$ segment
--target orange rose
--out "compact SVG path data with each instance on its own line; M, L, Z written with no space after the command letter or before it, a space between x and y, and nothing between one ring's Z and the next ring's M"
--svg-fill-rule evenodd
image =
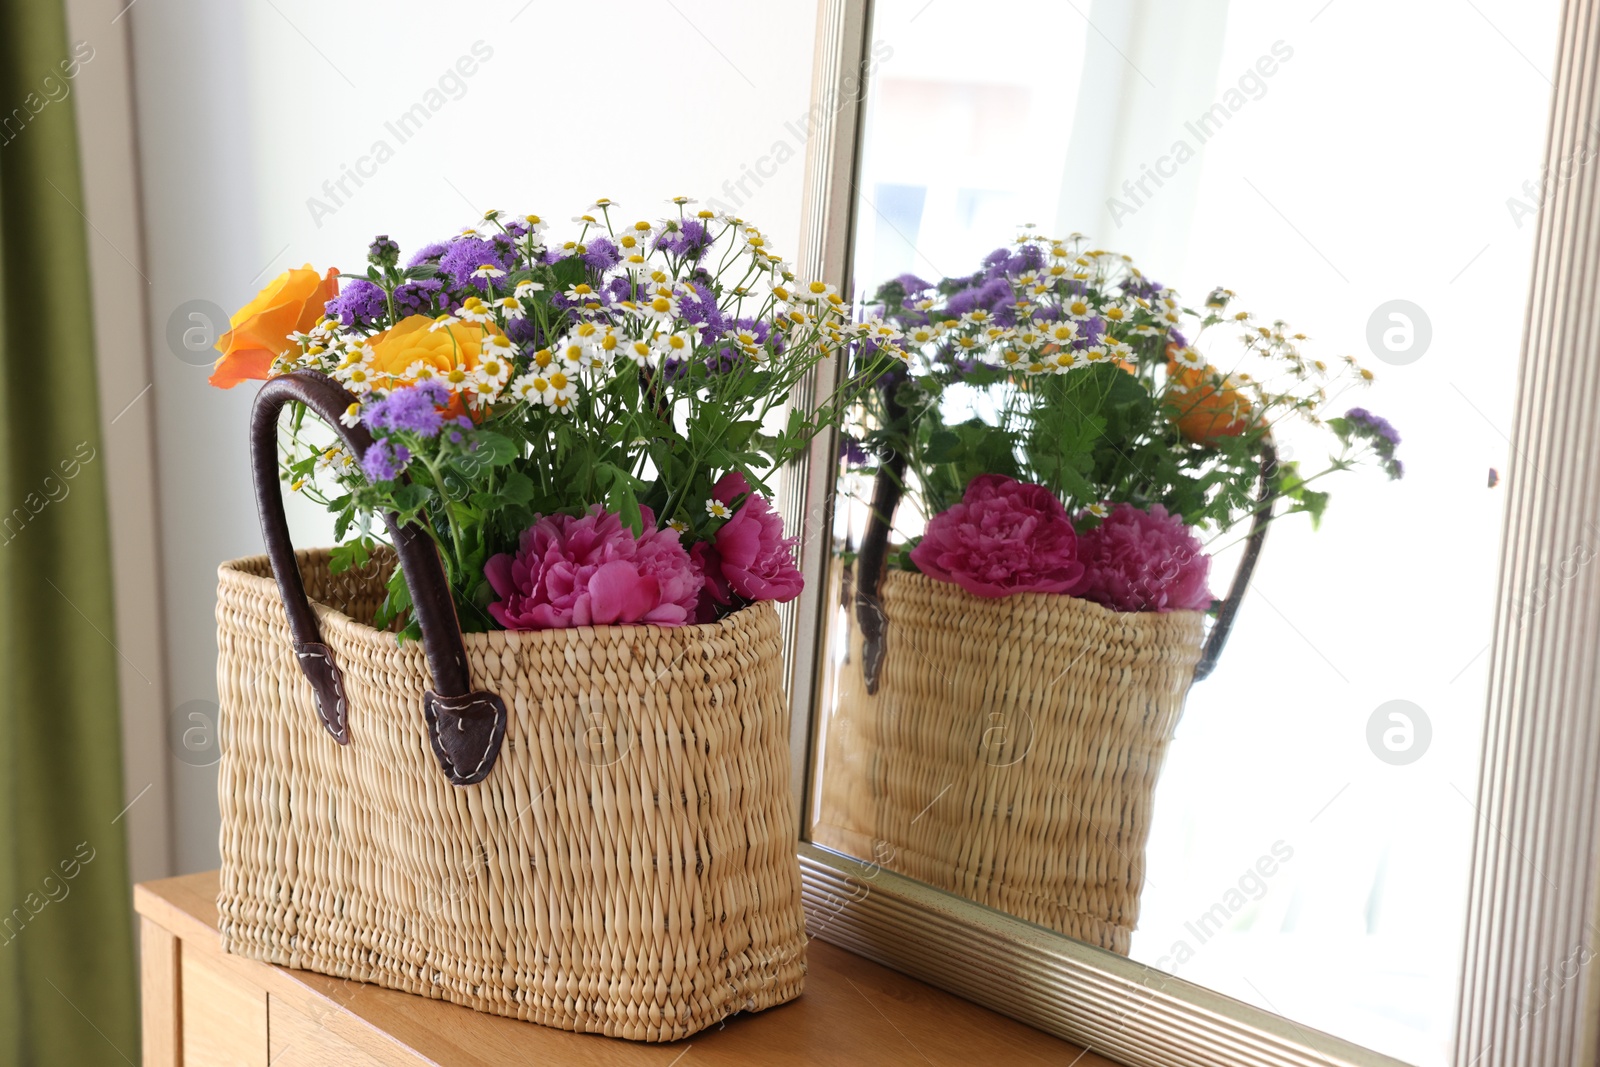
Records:
M337 269L331 268L322 277L308 264L302 268L286 271L264 287L256 297L231 317L229 330L218 339L216 346L222 353L209 380L215 387L230 388L244 380L270 378L272 362L291 348L290 333L309 331L324 315L324 305L338 294Z
M496 325L461 321L431 329L436 321L427 315L412 315L367 341L374 353L370 367L374 374L386 376L396 383L409 382L408 371L418 363L427 364L454 393L463 383L452 378L477 369L484 337L502 334Z
M1169 359L1167 367L1169 378L1178 388L1168 399L1168 414L1184 438L1196 444L1214 447L1224 438L1241 435L1250 427L1251 403L1234 388L1216 382L1217 372L1213 367L1189 368Z
M434 328L435 320L427 315L411 315L368 341L373 353L370 368L375 377L387 377L389 386L408 384L413 380L410 371L419 363L431 368L436 378L451 391L451 402L445 410L446 417L471 414L475 421L483 416L481 409L467 410L465 403L466 387L473 371L478 368L484 340L488 336L502 336L502 331L495 325L461 321Z

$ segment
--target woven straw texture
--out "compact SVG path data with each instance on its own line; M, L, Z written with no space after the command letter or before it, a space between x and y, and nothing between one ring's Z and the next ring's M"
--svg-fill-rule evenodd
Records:
M887 625L886 659L878 692L869 696L861 679L859 636L839 674L837 708L828 725L818 842L879 861L884 867L1126 956L1138 914L1153 793L1162 760L1203 646L1202 613L1116 613L1079 598L1036 593L987 600L919 574L890 570L879 593Z
M356 621L373 617L392 559L357 574L328 575L326 550L297 553L323 636L345 674L351 744L342 747L323 731L293 654L279 594L265 556L222 565L219 586L222 855L220 929L227 952L372 983L560 1028L646 1041L680 1040L740 1010L761 1010L797 997L803 988L805 940L789 787L788 708L781 685L780 622L770 603L747 608L715 624L672 629L638 626L464 635L473 681L503 697L510 719L499 762L484 782L463 788L448 784L429 746L421 702L430 680L421 647Z

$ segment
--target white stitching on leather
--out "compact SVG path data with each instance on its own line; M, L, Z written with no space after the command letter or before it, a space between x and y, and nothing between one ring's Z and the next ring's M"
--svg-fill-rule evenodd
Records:
M503 700L487 701L494 710L492 721L485 750L473 770L464 776L456 766L456 774L461 777L475 777L482 768L495 748L495 737L499 730L502 712L504 708ZM447 697L434 693L434 699L442 711L446 710L457 716L458 731L465 731L465 717L461 715L457 707L468 707L480 702L480 696L472 692L463 697Z
M341 724L333 735L340 741L347 735L348 723L346 712L346 701L342 685L342 674L327 654L316 651L304 651L296 649L297 656L301 659L313 658L322 660L328 664L328 675L333 686L336 699L334 713ZM313 687L315 697L317 688Z

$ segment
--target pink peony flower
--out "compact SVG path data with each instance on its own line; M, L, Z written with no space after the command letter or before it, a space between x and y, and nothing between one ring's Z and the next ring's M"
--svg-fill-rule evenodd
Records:
M1047 488L995 474L984 474L971 480L961 502L930 519L923 540L910 552L913 563L927 576L957 584L975 596L995 598L1022 592L1066 592L1082 577L1084 569L1078 558L1076 531L1062 504Z
M1213 599L1207 584L1210 560L1189 527L1185 526L1180 516L1170 515L1162 505L1152 505L1148 512L1122 502L1095 528L1080 536L1080 556L1087 570L1071 592L1116 611L1208 610Z
M542 516L522 535L516 555L500 553L486 562L485 575L500 601L489 605L489 614L507 630L531 630L592 625L647 623L673 627L689 621L703 583L699 570L679 542L676 529L655 529L654 514L643 508L643 529L637 539L618 517L595 505L588 514L576 518L565 515Z
M730 606L737 601L750 602L765 600L787 602L798 596L803 587L803 577L794 563L795 539L784 537L782 520L766 499L753 492L745 478L735 470L724 475L713 488L713 499L730 506L742 495L745 501L717 531L712 541L696 543L691 551L704 576L704 590L700 618L716 617L715 605Z

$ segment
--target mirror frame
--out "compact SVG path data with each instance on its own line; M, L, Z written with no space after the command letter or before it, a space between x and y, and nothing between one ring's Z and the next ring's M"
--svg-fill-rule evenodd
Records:
M1522 349L1496 607L1479 786L1475 835L1453 1057L1455 1067L1529 1067L1594 1061L1600 1048L1600 980L1587 968L1600 936L1600 715L1600 596L1588 534L1600 535L1600 346L1600 238L1600 167L1583 167L1600 147L1600 1L1563 0L1544 175L1561 174L1541 208ZM805 458L783 472L781 496L789 529L800 531L805 594L784 617L791 670L793 780L809 934L1134 1067L1399 1066L1396 1060L1141 964L1070 939L808 841L814 729L837 437L824 434ZM824 279L848 294L873 0L819 0L799 266L802 276ZM1549 592L1557 566L1561 583L1530 619L1525 610L1530 592ZM823 365L803 402L832 388L834 368Z

